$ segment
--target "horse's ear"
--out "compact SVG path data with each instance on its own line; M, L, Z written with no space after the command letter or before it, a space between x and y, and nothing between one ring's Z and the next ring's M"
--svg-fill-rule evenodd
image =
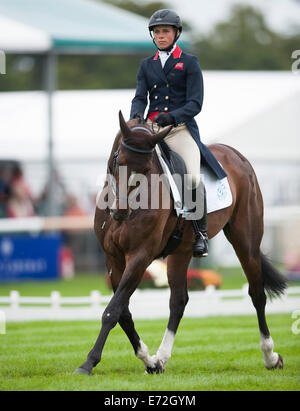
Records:
M152 138L153 145L155 145L161 142L169 133L173 127L174 126L169 126L165 128L160 132L158 133L153 135Z
M125 120L121 111L120 109L119 114L119 116L120 128L124 139L128 138L130 135L130 129L127 124Z

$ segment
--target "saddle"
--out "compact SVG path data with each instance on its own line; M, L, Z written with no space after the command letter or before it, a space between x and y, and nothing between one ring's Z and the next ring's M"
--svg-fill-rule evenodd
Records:
M184 174L186 174L186 166L181 156L171 150L163 140L159 145L162 159L166 165L170 186L170 195L174 203L174 207L177 212L177 224L163 252L156 258L165 257L174 252L181 242L186 222L183 212L184 196ZM205 186L207 197L207 213L211 213L218 210L228 207L232 204L232 195L227 176L220 180L205 163L201 163L201 174ZM162 174L166 172L163 168L155 150L155 154L157 157L157 163ZM174 180L177 190L174 189L170 180ZM175 175L179 175L181 179L171 178ZM220 167L223 166L219 163Z
M167 167L172 176L179 175L181 179L175 179L173 180L177 186L177 190L179 195L184 193L184 176L187 172L186 166L184 161L180 155L170 149L166 143L163 140L159 145L161 156ZM155 258L165 258L176 250L180 244L182 240L183 235L186 222L183 218L182 213L178 214L176 226L171 236L168 241L166 246L160 255ZM180 209L184 200L182 197L178 199L178 195L174 195L174 188L170 190L170 195L176 205L180 200ZM164 170L160 160L156 152L157 162L159 167L162 174L167 170Z
M167 170L164 170L159 158L158 161L162 173L166 172L171 174L172 178L169 178L170 188L170 194L175 204L175 208L181 209L184 202L184 177L187 173L187 169L184 161L181 156L177 153L171 150L163 140L159 145L161 156L167 167ZM177 194L172 185L173 181L177 187ZM180 178L173 178L177 176Z
M172 175L175 174L179 174L182 178L182 180L187 171L185 163L181 156L177 153L171 150L168 146L163 140L162 142L158 143L164 160L167 164L169 168Z

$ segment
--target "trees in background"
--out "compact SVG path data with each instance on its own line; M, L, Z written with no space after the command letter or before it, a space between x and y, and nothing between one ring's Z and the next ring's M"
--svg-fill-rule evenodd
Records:
M204 69L221 70L290 70L291 64L291 54L293 50L300 48L300 30L292 36L287 37L271 30L267 25L264 16L258 11L251 7L239 6L235 6L232 10L231 16L228 21L217 24L213 31L209 34L193 41L193 51L197 54Z

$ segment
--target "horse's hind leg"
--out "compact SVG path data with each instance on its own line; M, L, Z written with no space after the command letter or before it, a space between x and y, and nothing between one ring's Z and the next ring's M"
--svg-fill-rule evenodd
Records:
M144 364L146 370L149 369L153 370L158 373L162 371L160 365L155 358L150 356L148 348L144 342L141 339L135 329L134 323L128 305L123 310L119 319L119 323L122 328L126 334L133 347L136 357L140 359Z
M156 363L157 363L154 358L150 356L148 349L146 345L141 339L135 329L134 323L128 305L123 310L119 319L119 324L126 334L133 347L136 357L143 361L146 370L149 366L150 368L158 371L159 367Z
M257 313L258 320L261 338L260 345L263 355L265 366L269 369L283 367L283 361L281 356L273 351L274 344L267 325L265 313L266 300L266 296L264 288L264 280L261 257L260 246L262 235L262 229L260 225L248 223L239 223L234 222L228 223L224 229L224 233L233 246L240 261L249 283L249 294Z
M186 305L188 301L187 282L187 271L189 263L191 259L191 255L190 253L170 255L168 258L168 267L167 271L169 284L171 293L170 298L170 314L167 328L160 346L154 358L156 358L158 363L160 363L162 367L162 371L164 371L165 366L169 359L170 359L176 333ZM151 371L151 369L147 371Z

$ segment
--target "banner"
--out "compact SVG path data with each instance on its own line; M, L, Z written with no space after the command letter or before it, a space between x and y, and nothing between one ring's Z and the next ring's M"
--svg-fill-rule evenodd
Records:
M59 277L60 260L59 256L62 241L60 235L46 235L34 237L24 235L20 236L0 236L0 281L13 281L29 279L34 280L55 279Z

